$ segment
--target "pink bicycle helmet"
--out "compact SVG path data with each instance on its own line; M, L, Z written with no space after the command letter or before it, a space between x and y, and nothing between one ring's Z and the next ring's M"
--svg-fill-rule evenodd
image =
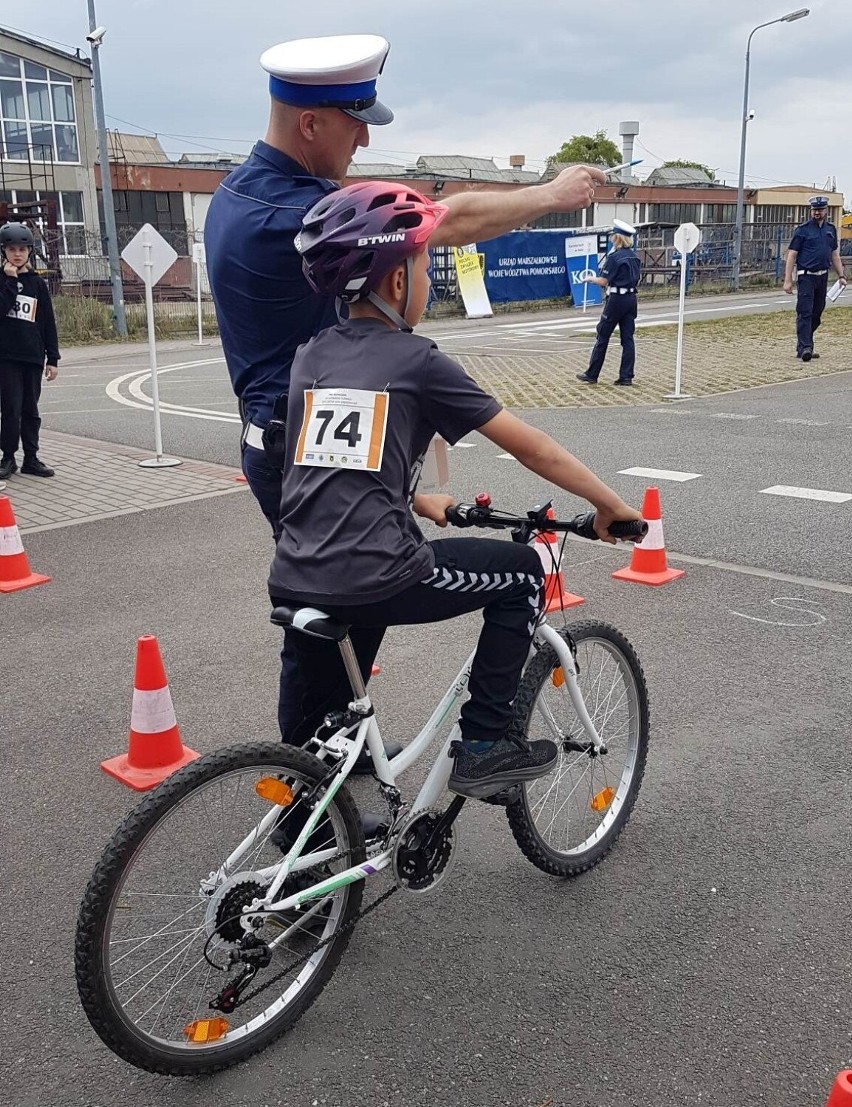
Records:
M352 302L369 296L387 273L417 253L447 214L447 205L433 202L411 188L384 182L364 182L351 185L326 196L310 209L303 218L302 229L295 238L295 245L303 260L303 270L309 285L319 293L336 296L347 302Z

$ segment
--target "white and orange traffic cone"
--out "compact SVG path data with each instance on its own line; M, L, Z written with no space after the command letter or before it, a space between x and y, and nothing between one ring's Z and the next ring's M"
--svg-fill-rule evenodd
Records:
M543 531L535 535L534 545L543 566L545 575L543 612L547 613L557 610L569 609L585 603L584 597L566 591L561 569L559 543L555 532ZM547 517L552 520L555 516L553 508L548 508Z
M138 640L128 752L100 763L101 768L108 774L136 791L151 790L173 772L197 758L199 754L182 744L164 668L156 636L143 634Z
M836 1079L826 1104L826 1107L852 1107L852 1070L846 1070L840 1071Z
M51 578L31 571L15 519L10 500L7 496L0 496L0 592L8 593L49 582Z
M649 525L648 533L641 543L634 545L630 566L616 571L611 575L616 579L655 586L661 585L685 575L684 570L668 568L663 533L659 488L649 486L646 490L643 502L642 516Z

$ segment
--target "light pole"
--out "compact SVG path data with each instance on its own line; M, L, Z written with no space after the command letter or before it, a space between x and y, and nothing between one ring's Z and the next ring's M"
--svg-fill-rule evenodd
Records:
M745 64L745 72L738 185L732 273L733 288L737 291L740 287L740 267L742 247L744 212L744 184L746 141L746 130L749 119L748 101L751 39L758 29L782 22L792 22L810 15L810 9L803 8L759 25L753 29L748 37Z
M89 32L87 39L92 48L93 91L97 126L104 220L109 261L113 309L116 328L121 337L127 337L127 329L111 181L109 151L107 142L101 78L99 62L99 50L106 29L97 25L94 0L88 0Z

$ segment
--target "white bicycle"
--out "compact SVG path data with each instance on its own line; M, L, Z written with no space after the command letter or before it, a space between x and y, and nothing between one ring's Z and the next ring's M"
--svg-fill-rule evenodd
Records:
M472 653L417 737L390 762L385 755L380 730L345 627L314 608L276 608L272 621L338 642L353 691L352 703L303 749L273 743L236 745L202 757L167 779L122 821L93 872L78 915L75 958L79 994L90 1023L109 1048L134 1066L167 1075L194 1075L226 1068L261 1050L290 1028L319 996L344 954L356 922L398 889L427 894L447 876L457 844L456 819L466 800L446 791L451 768L448 746L460 734L453 724L415 800L406 804L397 781L457 715L470 673ZM584 621L556 630L541 617L515 702L515 726L530 738L549 737L559 746L559 761L549 776L511 788L490 800L502 804L520 851L538 868L557 877L575 876L593 867L609 852L627 822L641 785L647 755L649 712L645 679L634 649L620 632L605 623ZM593 513L568 521L546 519L547 504L520 518L499 514L487 505L451 508L447 515L457 524L512 529L515 540L528 542L542 530L593 535ZM366 743L388 811L387 829L369 844L345 780ZM365 880L389 869L392 885L362 912ZM640 537L642 524L615 524L610 531Z

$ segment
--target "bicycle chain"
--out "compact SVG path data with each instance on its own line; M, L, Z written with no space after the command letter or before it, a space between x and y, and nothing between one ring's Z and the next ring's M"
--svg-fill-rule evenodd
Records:
M371 913L400 889L395 883L384 893L341 928L328 937L317 944L310 952L290 963L276 975L237 1001L234 1009L255 998L277 983L295 968L306 962L327 945L353 928L357 922Z

